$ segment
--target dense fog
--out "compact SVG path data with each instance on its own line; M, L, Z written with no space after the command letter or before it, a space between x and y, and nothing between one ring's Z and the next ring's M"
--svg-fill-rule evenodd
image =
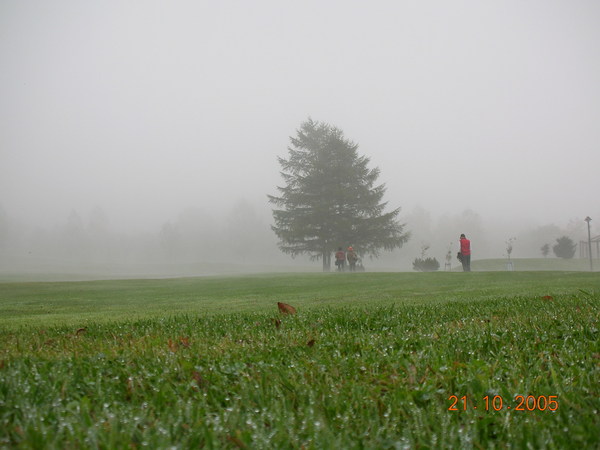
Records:
M241 270L320 270L320 265L305 258L292 259L278 251L267 197L282 183L276 157L285 156L290 137L307 117L339 127L381 171L379 182L386 183L389 208L402 207L401 218L413 236L404 248L365 262L367 269L411 270L410 262L424 250L442 262L449 249L455 254L460 232L472 238L473 258L505 258L507 240L514 239L514 258L541 257L541 246L567 234L576 244L587 238L586 216L591 216L591 236L600 235L599 168L600 118L600 3L595 1L417 2L391 1L357 2L335 1L278 2L273 0L206 2L145 2L7 1L0 3L0 271L4 273L43 272L171 275L213 273Z
M88 208L84 214L73 209L62 221L47 227L27 225L14 220L4 210L0 210L0 274L64 274L68 278L79 274L86 277L185 276L214 274L308 270L319 271L321 266L305 257L291 258L278 251L276 239L270 228L270 212L266 206L259 208L241 199L228 211L221 215L197 208L185 209L152 231L123 231L115 228L105 211L98 207ZM543 258L541 248L544 244L555 245L557 237L568 236L577 244L587 238L587 227L583 220L574 219L562 224L549 224L541 225L507 222L493 223L471 210L435 216L421 207L417 207L402 215L401 219L411 233L411 240L402 248L393 252L382 252L378 259L364 258L363 263L367 270L406 271L412 270L412 260L423 255L436 258L444 269L447 253L451 252L451 265L456 266L455 256L458 246L458 234L466 230L472 242L474 260L490 258L507 258L507 244L512 240L512 258ZM547 258L556 257L551 250ZM578 245L576 259L581 256ZM595 246L592 254L597 258Z

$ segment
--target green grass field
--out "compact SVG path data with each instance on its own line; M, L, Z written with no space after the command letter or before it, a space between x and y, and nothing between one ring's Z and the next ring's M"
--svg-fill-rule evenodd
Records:
M589 260L584 258L563 259L559 258L512 258L512 270L517 271L589 271ZM485 259L483 260L477 260L473 261L472 266L473 270L478 271L507 271L507 259ZM600 269L600 261L596 259L593 262L593 268L596 272ZM459 266L456 266L456 270L460 270Z
M508 448L599 448L600 436L600 278L596 272L534 272L287 274L172 279L74 282L0 283L0 448ZM294 305L299 312L291 317L279 314L277 301Z

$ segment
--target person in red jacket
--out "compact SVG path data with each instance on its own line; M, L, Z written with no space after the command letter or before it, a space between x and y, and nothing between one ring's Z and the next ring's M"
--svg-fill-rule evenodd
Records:
M471 256L470 240L466 238L465 234L460 234L460 252L462 256L461 260L464 272L470 272L471 270L470 266Z
M340 271L344 271L344 267L346 259L346 255L344 251L343 251L341 247L339 247L337 252L335 254L335 265L337 266L337 270Z

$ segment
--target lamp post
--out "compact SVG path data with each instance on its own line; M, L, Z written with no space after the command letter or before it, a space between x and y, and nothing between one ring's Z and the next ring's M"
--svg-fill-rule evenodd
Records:
M588 251L590 267L590 271L593 271L592 254L591 241L590 226L590 222L592 219L588 216L584 219L587 223L588 235Z

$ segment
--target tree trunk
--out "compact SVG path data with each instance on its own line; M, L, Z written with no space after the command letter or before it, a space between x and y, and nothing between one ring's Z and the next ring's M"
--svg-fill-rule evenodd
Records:
M323 264L323 272L329 272L331 267L331 255L329 251L323 250L322 256Z

